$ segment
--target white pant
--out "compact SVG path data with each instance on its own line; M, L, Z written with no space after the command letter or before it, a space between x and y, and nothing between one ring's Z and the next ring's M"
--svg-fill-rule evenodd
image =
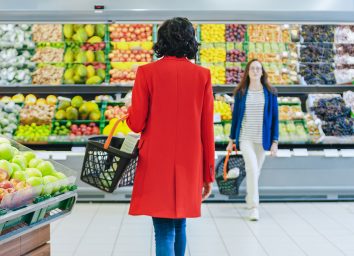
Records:
M262 144L255 143L251 141L240 141L240 147L245 162L246 178L246 191L247 189L246 201L248 208L257 208L259 204L259 193L258 184L260 173L265 157L265 152L263 148Z

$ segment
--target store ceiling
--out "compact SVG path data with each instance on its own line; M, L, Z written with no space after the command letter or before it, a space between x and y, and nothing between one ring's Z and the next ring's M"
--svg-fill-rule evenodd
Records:
M94 21L99 22L122 21L159 21L176 16L183 16L195 21L218 21L223 22L227 21L260 22L313 22L318 23L327 22L349 22L354 23L354 0L280 0L265 1L259 0L185 0L173 1L153 0L145 1L139 0L119 1L97 0L74 0L70 1L38 0L29 0L25 1L21 0L0 0L0 22L7 22L12 21L16 22L37 21L77 22ZM105 10L100 13L94 11L94 5L105 5Z

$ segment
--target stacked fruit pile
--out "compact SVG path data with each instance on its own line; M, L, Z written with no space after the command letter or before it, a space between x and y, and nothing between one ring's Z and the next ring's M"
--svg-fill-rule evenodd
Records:
M227 51L226 56L226 61L229 62L246 62L247 59L246 52L244 49L244 45L241 43L226 43L226 47Z
M111 65L112 68L109 73L110 73L111 77L110 78L110 84L131 84L135 81L136 73L138 66L144 64L142 63L130 63L132 62L120 63L112 62Z
M64 72L64 68L61 64L53 65L45 64L41 64L39 65L38 65L36 70L32 75L32 82L33 84L44 85L58 85L62 84L62 79Z
M121 122L120 122L115 130L113 135L116 136L124 136L132 132L126 122L127 121L123 121ZM109 135L112 131L113 128L115 124L118 120L118 118L114 118L109 121L108 125L104 127L102 134L105 135Z
M354 26L345 26L341 27L337 27L335 31L335 40L337 44L335 46L336 50L336 54L335 58L336 68L335 72L336 82L340 84L345 83L351 83L354 79L354 35L353 30L354 32Z
M221 120L231 120L232 118L232 113L230 104L226 103L225 101L215 100L214 103L214 113L216 114L220 114L221 118Z
M84 63L82 64L89 63L104 63L106 62L104 50L95 50L97 51L91 50L84 50L85 48L84 49L77 46L67 48L64 56L64 62L67 63Z
M119 50L113 50L109 55L110 61L113 62L151 62L153 58L153 51L151 50L136 49L134 50L121 50L117 49Z
M223 45L217 44L219 45L206 44L202 44L202 48L200 51L200 61L203 63L224 63L226 60L226 53L225 46Z
M304 42L312 43L315 42L324 42L333 43L334 41L334 31L335 27L332 25L302 25L301 35L303 39Z
M307 130L304 123L300 122L289 121L287 122L281 122L279 126L279 141L283 143L292 142L290 143L299 142L307 142L308 138L308 135Z
M344 100L340 97L334 97L330 98L319 98L314 101L311 109L314 113L322 122L322 129L326 136L354 136L354 123L353 118L350 117L351 112L351 108L346 106Z
M211 81L213 85L222 85L226 83L226 70L224 65L222 64L217 64L213 65L211 64L207 66L210 70L211 76Z
M150 24L114 24L109 27L112 49L108 56L111 63L111 70L109 71L110 77L110 84L130 84L134 82L136 75L136 71L138 66L148 63L153 61L153 53L152 30L153 26Z
M242 69L241 64L237 65L238 64L227 64L226 71L226 83L229 84L236 84L240 83L241 79L242 79L244 74L244 70Z
M51 131L51 125L38 125L34 123L30 124L32 125L19 125L15 133L14 139L19 142L24 143L31 142L29 143L38 142L47 142Z
M17 148L13 147L9 141L1 137L0 144L0 201L6 196L13 193L34 187L38 187L38 193L29 192L28 194L33 194L33 196L37 194L53 194L60 190L62 190L69 182L65 174L56 170L51 162L40 159L31 151L20 152Z
M100 63L97 63L93 64L87 64L86 66L83 64L72 64L67 67L64 73L64 83L67 84L86 84L91 85L100 84L105 81L106 73L106 64Z
M284 42L290 42L290 34L288 28L289 27L278 25L249 25L248 27L248 31L249 41L252 42L279 42L277 43Z
M202 24L201 27L201 38L202 42L225 42L225 24Z
M20 114L20 123L23 125L30 125L34 124L41 125L50 125L52 119L54 115L55 106L56 102L56 97L52 95L48 96L47 99L42 98L38 99L33 95L26 95L25 102L25 106L21 109Z
M152 32L153 28L151 24L111 24L109 27L110 37L113 42L137 42L152 41Z
M93 101L84 101L81 96L74 96L71 100L65 98L60 100L58 106L57 112L55 114L55 120L86 120L99 121L101 117L101 113L98 104Z
M11 138L14 132L17 128L18 122L18 116L21 108L20 105L16 105L14 101L6 101L8 100L3 101L3 98L0 102L0 134L5 136L9 138Z
M270 83L277 85L278 84L293 84L299 82L297 71L298 62L297 59L297 50L296 45L290 43L291 39L289 27L288 26L274 25L249 25L248 28L249 41L248 48L248 59L258 59L263 63L268 74Z
M30 59L34 62L39 63L59 63L63 62L64 47L65 47L64 43L59 42L61 43L38 43L36 48L36 52L34 56Z
M127 110L126 106L123 106L121 107L117 105L113 106L112 105L108 105L105 111L104 110L104 115L106 120L110 120L114 118L120 118L126 115L127 114Z
M0 25L0 83L3 85L15 84L19 83L24 84L31 84L31 72L36 65L30 60L32 55L32 50L35 46L31 39L31 26L26 24L8 24L6 25Z
M227 142L230 135L231 128L231 124L230 123L226 123L224 124L214 124L214 134L215 142Z
M301 109L301 105L287 106L289 105L283 105L279 106L279 120L289 121L292 120L303 120L304 118L304 114Z
M64 36L66 41L70 41L80 43L84 43L97 44L103 42L104 42L105 38L106 30L106 25L102 24L64 24L63 29Z
M308 129L309 135L311 139L311 141L315 143L319 140L321 136L318 125L313 118L311 114L307 114L305 115L306 125Z
M38 43L43 42L62 42L62 36L63 32L62 25L60 24L34 24L32 27L32 37L33 41Z
M206 67L210 69L212 77L212 84L225 84L226 80L226 72L225 67L226 57L225 34L225 24L201 24L201 41L202 41L200 53L200 59L201 65Z
M322 62L329 63L334 61L334 55L333 44L331 43L309 43L307 44L303 44L301 45L300 54L300 61L304 63L315 63Z
M241 42L245 41L245 37L247 30L247 25L233 24L227 24L226 27L226 31L225 35L226 39L226 42Z
M334 66L333 61L334 53L333 49L334 35L334 26L326 25L303 25L302 28L301 35L304 42L301 45L300 56L301 62L300 69L300 73L303 77L305 82L310 85L319 84L328 85L336 83L334 73Z

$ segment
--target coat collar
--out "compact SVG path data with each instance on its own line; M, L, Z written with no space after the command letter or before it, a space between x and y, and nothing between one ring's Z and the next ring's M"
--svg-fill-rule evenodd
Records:
M184 61L188 61L190 60L186 57L181 57L179 58L175 56L165 56L161 59L164 60L169 60Z

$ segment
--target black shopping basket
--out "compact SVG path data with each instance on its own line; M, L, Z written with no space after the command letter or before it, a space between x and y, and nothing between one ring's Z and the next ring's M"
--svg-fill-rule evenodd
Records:
M239 188L246 175L245 166L244 160L242 156L237 155L236 145L233 145L233 149L236 151L236 155L231 155L231 151L228 151L226 156L221 159L218 163L216 167L216 179L220 194L227 195L239 195ZM234 168L238 168L240 172L238 177L234 178L228 178L227 173Z
M110 132L109 136L100 136L92 137L88 140L81 175L81 180L86 183L106 192L112 193L117 187L128 186L133 184L137 163L138 151L136 146L132 154L127 153L120 150L122 144L124 140L123 138L113 137L114 132L120 121L126 120L126 116L117 121Z

